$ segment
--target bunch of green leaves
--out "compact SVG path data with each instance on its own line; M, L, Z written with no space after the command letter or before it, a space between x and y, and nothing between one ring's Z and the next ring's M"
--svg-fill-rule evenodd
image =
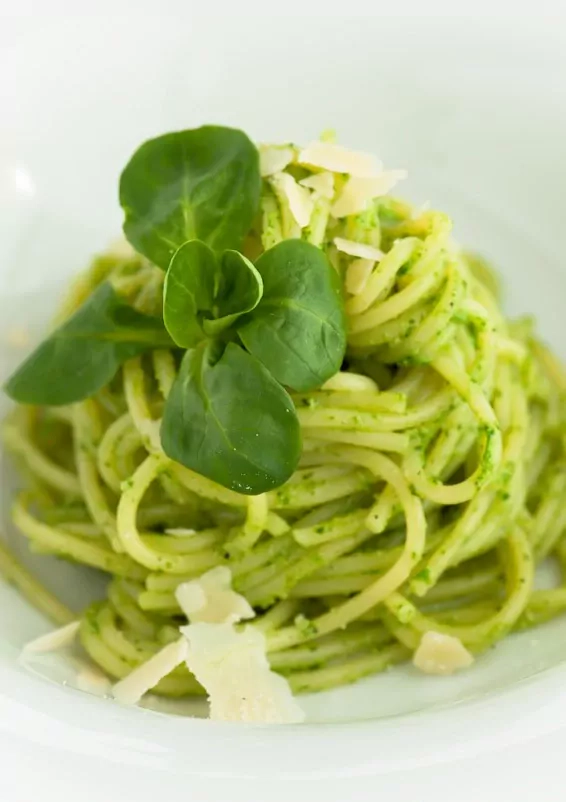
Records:
M207 126L198 129L168 134L142 144L120 176L120 201L125 213L124 233L134 248L166 272L162 319L142 314L127 303L105 281L71 319L51 334L14 374L6 385L6 392L18 402L42 405L69 404L94 394L112 379L122 362L153 348L173 347L179 351L180 369L165 405L161 431L162 449L173 459L227 487L254 495L284 483L296 468L301 450L300 430L294 406L286 388L304 392L319 386L340 368L345 349L345 321L338 277L322 251L301 240L285 240L262 254L254 265L239 250L259 210L260 179L258 151L245 134L230 128Z

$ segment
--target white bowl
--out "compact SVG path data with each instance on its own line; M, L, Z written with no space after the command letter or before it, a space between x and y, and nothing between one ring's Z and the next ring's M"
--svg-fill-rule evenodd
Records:
M449 212L455 220L457 238L492 258L504 276L508 312L536 314L542 335L565 357L563 310L566 287L563 249L566 113L564 82L566 36L550 26L500 24L456 19L300 19L286 19L218 18L215 23L137 13L126 18L80 17L52 20L5 53L0 64L6 87L1 100L3 125L0 135L0 333L23 324L38 337L66 281L120 231L116 178L131 152L145 137L210 121L238 125L260 140L308 140L328 125L336 127L344 144L378 152L388 164L410 169L406 195ZM566 616L534 631L511 637L477 662L472 671L444 680L422 676L406 666L351 686L303 699L309 722L299 728L237 727L145 710L125 708L58 685L65 667L55 664L50 677L32 675L16 662L20 645L48 626L12 589L0 583L0 743L31 763L48 749L56 766L72 755L78 767L87 757L94 773L110 777L113 762L132 767L131 782L139 800L151 784L148 772L161 772L169 800L182 778L255 778L257 791L269 777L302 780L382 776L473 755L563 729L566 724L565 671L561 666L566 657ZM77 607L101 585L89 572L46 558L31 558L7 521L11 478L3 468L2 514L10 542L51 588ZM0 368L4 378L23 353L1 339Z

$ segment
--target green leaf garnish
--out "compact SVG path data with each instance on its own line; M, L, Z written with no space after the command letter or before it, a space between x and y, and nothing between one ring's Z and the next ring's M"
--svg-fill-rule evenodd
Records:
M255 146L242 131L218 126L204 126L200 128L167 134L145 142L134 154L121 175L120 184L120 203L125 213L124 232L133 247L161 268L166 270L175 251L188 240L201 239L217 251L239 247L250 228L259 207L260 186L259 155Z
M122 362L153 348L186 348L177 376L165 402L161 431L161 443L168 457L239 493L262 493L285 483L297 466L301 450L300 425L286 386L303 392L320 386L340 369L346 346L345 316L339 278L322 250L300 239L285 240L262 254L255 264L238 250L249 233L259 210L260 182L258 151L245 134L235 129L207 126L197 129L168 134L146 142L133 154L120 179L120 201L125 213L124 232L136 251L167 272L163 287L163 319L142 314L123 300L108 282L99 285L86 302L29 357L7 383L6 391L16 401L41 405L65 405L91 396L111 381ZM142 259L136 270L146 269Z
M208 313L211 317L219 278L218 274L219 266L214 252L204 243L198 240L192 240L181 246L174 255L167 272L164 287L164 302L163 309L165 326L177 345L187 348L192 347L206 338L201 325L200 315Z
M216 336L229 327L242 315L254 309L260 301L263 290L263 283L260 275L252 263L237 251L225 251L220 258L204 243L198 240L192 240L181 246L173 256L166 277L164 289L164 320L168 331L179 346L187 348L195 346L208 336Z
M221 257L220 284L217 297L217 317L238 316L254 309L260 301L263 294L263 282L260 274L251 261L238 251L228 250Z
M128 359L154 348L171 347L172 343L161 319L142 314L129 305L120 297L109 283L105 282L98 287L72 317L50 335L24 362L7 382L4 389L11 398L21 403L53 406L70 404L89 396L98 391L112 379L121 364Z
M320 386L340 369L346 346L346 326L339 278L323 252L309 243L295 239L281 242L263 254L255 264L262 277L264 287L262 300L255 310L244 318L238 330L239 336L249 352L259 359L279 382L298 391L306 391Z
M261 493L285 482L297 465L300 452L300 431L294 407L282 383L301 390L320 385L339 369L346 347L342 300L337 275L322 252L310 244L295 239L276 246L259 258L256 269L242 254L229 250L218 259L203 243L189 242L177 251L168 272L165 290L165 320L169 331L180 345L197 343L207 335L214 338L232 327L253 356L236 344L210 340L188 351L166 403L161 432L163 449L174 460L240 493Z
M288 479L297 466L301 449L300 428L291 398L261 363L235 343L202 343L197 348L187 351L166 403L161 430L161 441L165 452L169 457L231 489L244 494L258 494L278 486Z

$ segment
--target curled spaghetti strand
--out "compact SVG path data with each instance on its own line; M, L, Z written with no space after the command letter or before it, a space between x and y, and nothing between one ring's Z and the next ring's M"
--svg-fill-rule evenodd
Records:
M302 231L290 210L280 181L274 176L264 181L258 230L249 235L250 258L287 237L301 236L324 250L343 279L349 342L344 368L321 388L292 396L304 436L300 467L284 486L257 497L241 496L171 461L162 451L159 432L163 407L177 374L178 356L164 349L127 361L110 385L93 397L66 409L17 409L4 426L4 440L31 481L13 504L13 520L35 551L58 556L104 571L112 577L106 598L82 612L79 638L91 658L112 677L122 678L178 636L177 586L219 564L230 567L235 588L257 609L254 624L266 635L272 667L287 676L295 691L315 691L350 682L410 657L429 630L455 636L471 651L479 654L512 631L544 621L566 609L566 581L556 589L532 590L535 565L551 554L566 571L566 375L558 361L534 336L529 321L508 322L500 311L492 274L482 261L461 252L450 240L451 221L438 211L415 212L408 204L389 198L376 198L364 212L335 220L330 199L317 194L310 223ZM110 255L97 261L66 298L63 317L73 312L104 277L142 310L159 313L163 275L139 257ZM57 623L67 622L72 615L1 547L0 569ZM161 681L154 692L174 696L203 692L184 665ZM338 238L370 248L374 258L362 261L336 248Z

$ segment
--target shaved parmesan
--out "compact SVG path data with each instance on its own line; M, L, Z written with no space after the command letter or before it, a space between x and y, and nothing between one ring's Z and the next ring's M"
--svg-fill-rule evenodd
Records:
M283 171L294 159L295 151L291 146L285 145L280 146L274 145L259 145L260 171L261 177L267 177Z
M43 653L56 650L65 647L74 641L80 627L80 621L74 621L64 626L47 633L27 643L23 648L23 654L39 653Z
M188 645L187 640L183 637L178 640L167 645L148 660L135 669L126 677L113 686L112 694L117 701L124 704L135 704L152 688L185 660L188 652Z
M323 172L311 175L299 181L299 184L313 190L315 194L325 198L332 199L334 195L334 175L329 172Z
M235 623L244 619L254 618L255 613L248 601L241 595L231 589L231 573L229 568L225 566L216 566L197 579L180 584L175 591L175 595L182 610L191 622L226 623Z
M386 194L400 181L407 177L407 172L403 170L390 170L371 177L353 177L348 180L332 207L331 212L334 217L339 218L360 213L366 210L371 200Z
M425 673L439 675L449 675L460 669L468 667L473 663L473 656L466 648L458 638L434 631L428 631L422 637L418 647L414 654L413 661L414 665Z
M309 145L300 152L297 161L301 164L324 169L332 172L348 174L353 176L368 177L377 175L382 169L381 163L371 154L353 151L338 145L328 142L315 141Z
M272 723L292 723L304 720L304 714L293 697L288 682L270 670L266 654L265 638L260 631L248 626L241 632L236 632L231 624L212 624L198 623L180 628L189 643L187 665L198 681L208 691L210 704L210 718L215 720Z
M345 285L347 292L353 295L359 295L366 287L376 261L360 258L355 260L348 266L345 277Z
M369 245L338 237L335 237L334 242L338 251L366 260L378 261L382 259L384 255L382 251L375 247Z
M294 699L287 681L271 671L267 659L265 638L261 632L249 626L238 632L234 629L234 622L256 615L244 597L231 590L231 572L226 566L218 566L197 579L180 585L175 593L183 610L193 623L180 628L181 639L168 645L114 686L112 693L116 700L125 704L135 704L162 679L183 662L209 694L210 717L217 720L280 723L298 722L304 720L304 714Z
M292 176L286 173L281 172L272 176L271 180L275 188L286 201L293 217L298 225L302 228L306 227L310 221L314 206L314 201L308 189L299 185Z

